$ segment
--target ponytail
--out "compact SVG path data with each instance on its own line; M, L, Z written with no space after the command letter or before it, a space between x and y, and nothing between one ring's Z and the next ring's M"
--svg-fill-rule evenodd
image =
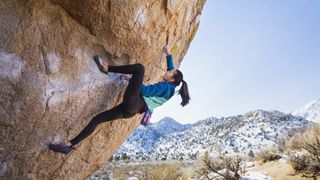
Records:
M180 70L176 70L176 73L173 78L174 78L174 82L178 87L182 81L182 85L180 89L177 93L181 96L182 100L182 102L180 103L183 107L189 103L190 99L189 90L188 92L188 87L187 83L183 80L183 75L181 71Z
M181 106L183 106L183 107L189 103L190 97L188 90L188 86L186 82L183 80L182 81L182 85L179 91L178 92L180 95L182 99Z

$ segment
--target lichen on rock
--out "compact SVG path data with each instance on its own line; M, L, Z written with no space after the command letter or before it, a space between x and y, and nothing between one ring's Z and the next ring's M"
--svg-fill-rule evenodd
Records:
M48 150L46 144L60 138L70 138L75 136L88 122L94 115L110 108L121 102L126 83L121 82L118 74L105 75L100 72L91 58L96 54L101 55L115 65L138 63L144 64L146 69L145 83L150 84L158 81L165 68L164 57L161 50L163 46L167 44L172 47L176 47L174 56L177 67L182 60L199 25L199 19L205 0L181 0L177 1L167 0L124 0L120 1L110 0L89 0L85 1L71 0L1 0L0 5L0 130L1 137L0 146L0 179L82 179L103 164L119 147L128 136L139 124L139 114L133 118L120 120L103 124L98 127L94 134L77 146L76 150L67 155L56 154Z

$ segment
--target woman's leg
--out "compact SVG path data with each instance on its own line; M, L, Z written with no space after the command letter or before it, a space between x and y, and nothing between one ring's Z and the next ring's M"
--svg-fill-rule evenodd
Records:
M109 66L108 69L109 72L113 72L127 74L132 74L132 76L130 80L126 90L124 94L123 100L123 104L124 112L125 114L129 113L129 114L133 113L137 113L140 109L141 102L140 91L141 86L143 82L144 72L144 66L138 63L136 64L120 66Z
M112 109L108 110L97 115L93 118L91 120L87 126L74 138L69 142L71 143L64 144L66 143L54 144L49 144L49 149L53 150L53 151L65 154L67 154L72 150L75 145L79 143L93 133L97 126L101 123L114 120L119 119L124 117L122 104L121 104L116 107Z
M116 66L109 66L108 69L109 72L123 73L126 74L133 74L130 80L124 95L123 103L114 108L99 114L94 117L85 128L81 131L79 135L78 135L69 142L73 145L69 146L52 144L48 145L50 149L56 152L60 152L66 154L70 152L73 146L79 143L84 139L94 132L95 128L101 123L118 119L123 118L128 118L133 116L138 113L141 107L141 101L143 101L140 96L140 88L143 82L144 68L142 64L132 64L134 65Z
M118 119L124 118L122 104L121 104L114 108L101 113L92 118L91 120L85 128L74 138L69 142L74 146L86 138L93 133L97 126L101 123Z
M127 118L137 113L140 108L139 105L140 105L139 100L133 101L131 100L134 99L139 98L140 94L140 88L143 81L144 69L143 65L139 64L132 64L134 65L116 66L109 66L108 69L109 72L112 72L128 74L132 74L132 78L130 80L123 99L123 103L116 107L107 111L101 113L95 116L89 123L80 133L80 134L70 141L73 146L77 144L90 135L94 131L98 124L105 122L123 118ZM126 102L130 100L130 103Z

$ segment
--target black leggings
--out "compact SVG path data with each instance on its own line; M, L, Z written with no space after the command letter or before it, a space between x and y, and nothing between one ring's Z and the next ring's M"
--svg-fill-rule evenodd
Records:
M131 64L133 65L115 66L108 66L108 72L111 72L127 74L132 74L132 76L123 97L123 102L117 106L111 109L101 113L92 118L86 127L74 138L70 141L73 146L77 144L93 133L96 127L101 123L118 119L125 118L129 118L140 112L141 114L145 108L145 103L140 93L140 88L143 82L144 72L144 66L141 64Z

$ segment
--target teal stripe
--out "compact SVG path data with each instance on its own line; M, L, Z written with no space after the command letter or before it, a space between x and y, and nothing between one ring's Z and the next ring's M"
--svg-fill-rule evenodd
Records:
M166 102L168 100L162 97L145 97L143 96L144 99L147 105L149 110L153 111L156 108L160 106Z

